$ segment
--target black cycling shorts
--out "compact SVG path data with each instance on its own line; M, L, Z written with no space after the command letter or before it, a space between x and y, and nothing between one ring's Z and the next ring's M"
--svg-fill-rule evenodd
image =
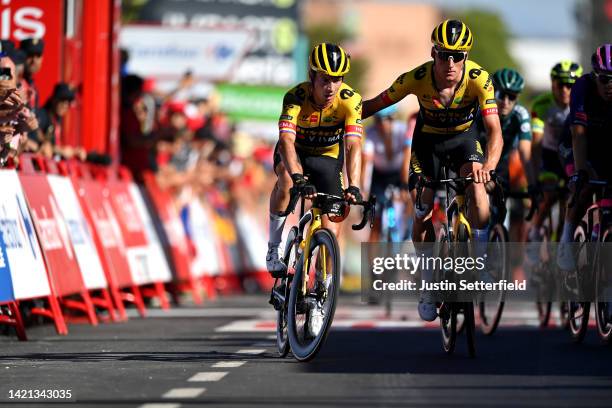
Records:
M419 126L415 131L413 141L410 168L410 173L409 188L414 189L416 184L417 176L422 175L432 179L437 179L441 178L440 170L442 165L446 165L448 169L457 174L464 163L473 162L484 163L484 153L479 138L479 133L476 126L472 126L466 131L460 134L448 135L425 133L421 131Z
M343 180L344 146L341 142L339 150L339 157L337 158L319 155L311 155L301 150L296 145L296 152L303 169L304 174L315 187L318 192L334 195L341 197L344 195ZM273 156L275 173L277 167L281 162L281 157L277 143L275 147Z
M541 159L540 174L538 175L539 181L553 180L555 181L562 180L566 178L565 164L557 151L545 148L542 148L541 153Z

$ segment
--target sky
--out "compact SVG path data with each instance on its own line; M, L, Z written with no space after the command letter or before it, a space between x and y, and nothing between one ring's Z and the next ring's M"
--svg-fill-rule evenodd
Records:
M454 8L458 9L476 7L497 11L502 17L512 33L518 37L538 37L573 38L578 34L575 19L575 6L582 0L426 0L394 0L401 2L407 2L435 4L450 10Z

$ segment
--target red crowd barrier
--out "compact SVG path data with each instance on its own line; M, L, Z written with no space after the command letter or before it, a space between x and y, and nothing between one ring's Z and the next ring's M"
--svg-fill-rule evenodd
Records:
M0 305L6 313L0 312L0 323L15 326L20 341L27 339L20 310L29 306L29 313L52 319L59 334L68 334L67 322L87 322L95 326L100 321L127 321L126 306L134 306L141 316L146 316L145 300L155 298L163 310L170 307L167 289L177 301L181 292L189 293L196 305L202 303L204 294L209 299L216 298L217 294L242 291L246 280L258 282L261 287L267 286L268 276L262 273L262 264L258 261L262 237L253 214L230 211L215 190L193 200L180 215L172 195L159 187L153 173L144 174L145 185L140 187L135 184L128 170L120 167L110 168L73 161L58 162L27 154L21 156L19 171L0 169L0 181L5 187L4 195L0 197ZM39 302L23 303L32 300L43 300L45 307Z

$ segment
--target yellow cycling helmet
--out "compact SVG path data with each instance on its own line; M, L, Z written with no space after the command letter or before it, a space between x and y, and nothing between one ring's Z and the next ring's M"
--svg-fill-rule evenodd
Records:
M575 83L578 78L582 76L583 70L582 66L578 63L571 60L562 60L553 66L550 73L551 79L556 79L563 83L571 84Z
M470 51L473 44L473 36L470 29L462 22L458 20L445 20L434 29L431 36L432 43L439 48L456 51Z
M309 57L309 65L311 70L318 71L331 76L344 76L350 70L350 56L345 52L343 48L337 45L329 43L321 43L314 47Z

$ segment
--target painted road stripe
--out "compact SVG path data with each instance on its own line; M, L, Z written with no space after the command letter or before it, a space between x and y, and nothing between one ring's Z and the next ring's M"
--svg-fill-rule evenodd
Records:
M236 354L242 354L255 355L262 354L267 350L263 349L244 349L237 351Z
M235 368L240 367L246 363L246 361L220 361L222 362L218 362L213 365L212 364L212 368Z
M221 380L224 377L229 373L227 372L200 372L191 377L188 381L191 382L213 382Z
M333 329L341 330L362 329L372 329L381 330L398 329L421 328L438 327L440 323L436 321L432 323L423 321L419 319L411 320L381 320L359 319L349 319L337 320L335 319L332 325ZM237 320L215 329L218 332L258 332L265 333L274 332L276 327L276 323L272 321L251 319L247 320ZM516 318L511 315L507 316L503 315L502 318L501 327L513 327L520 326L535 327L539 326L539 321L535 318Z
M176 403L149 403L139 406L139 408L180 408L181 405Z
M168 391L161 397L166 398L195 398L199 396L207 390L204 388L176 388Z

